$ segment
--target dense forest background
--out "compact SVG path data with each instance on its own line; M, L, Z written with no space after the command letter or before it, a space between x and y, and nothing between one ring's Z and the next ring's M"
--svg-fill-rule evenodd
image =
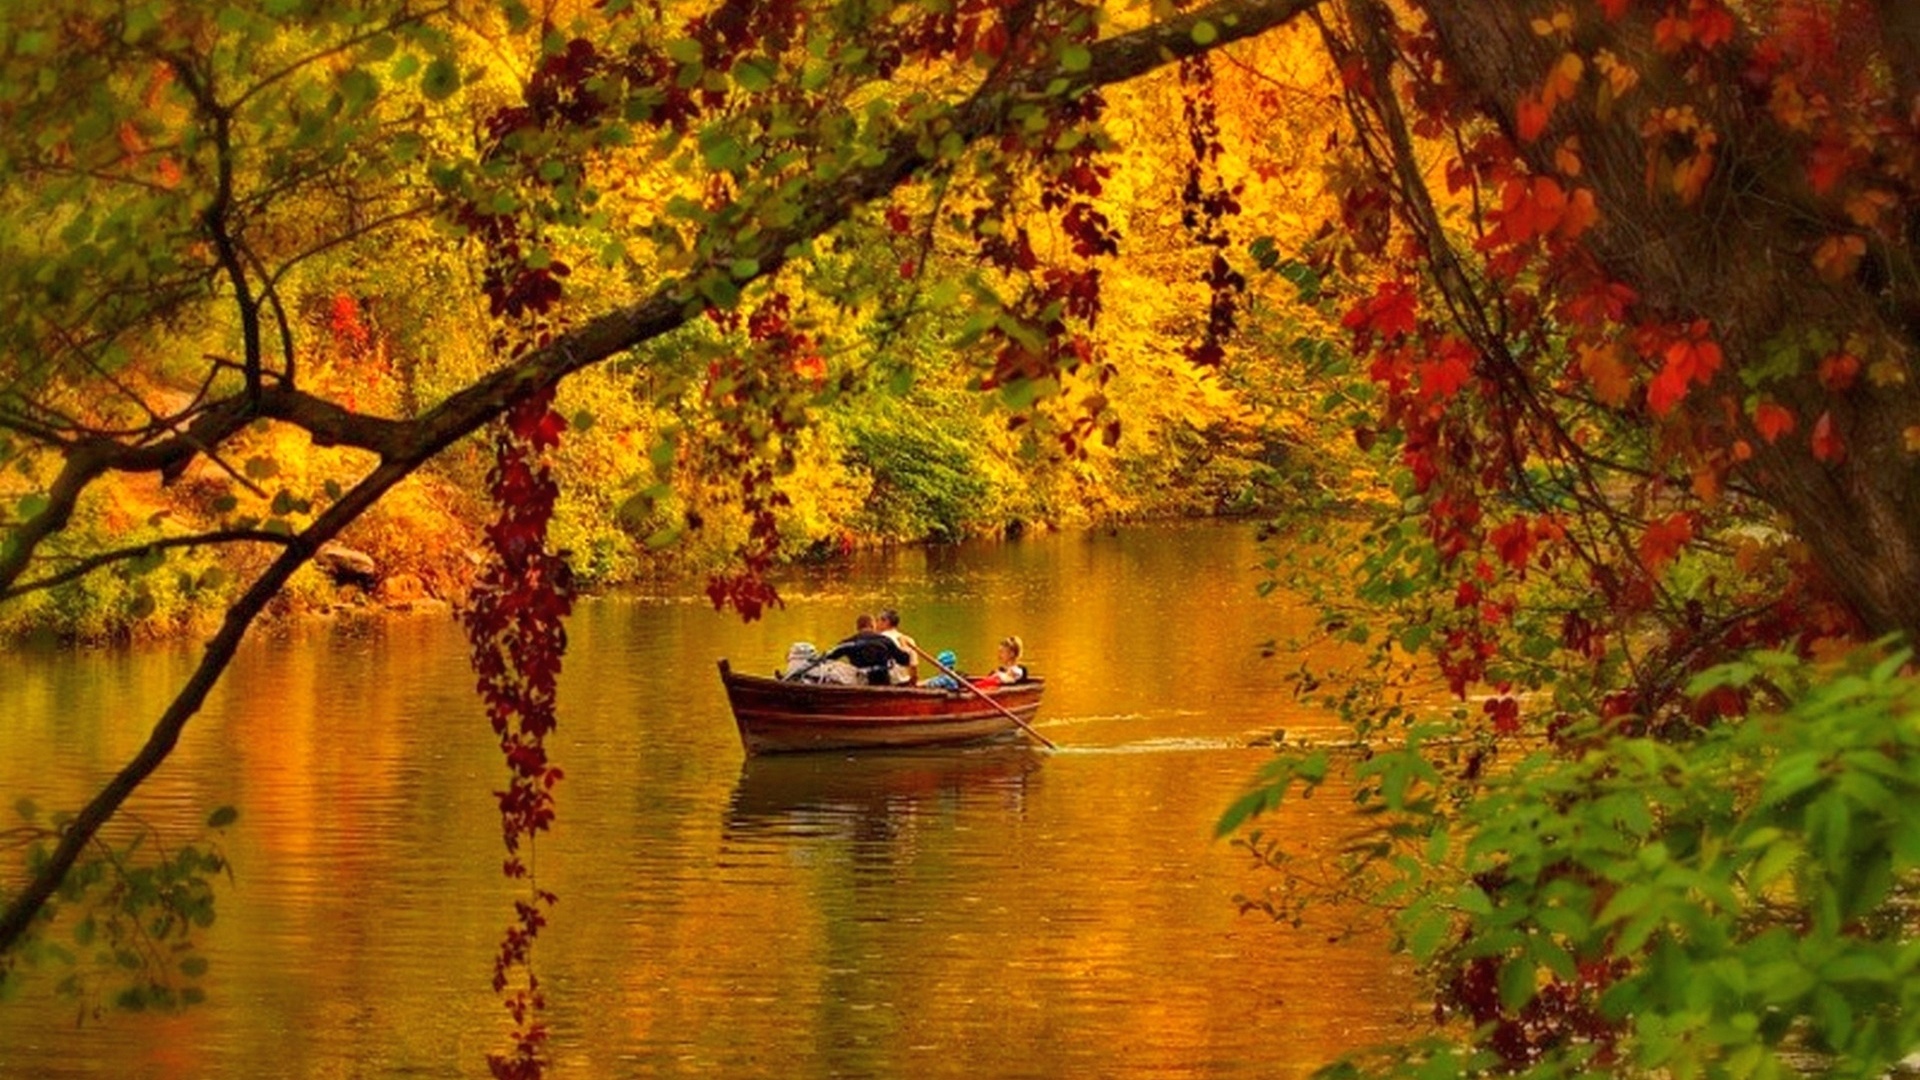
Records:
M1190 156L1178 74L1170 70L1117 88L1105 110L1114 141L1103 192L1090 202L1128 242L1102 262L1101 372L1018 381L986 391L996 333L1013 324L955 211L909 228L903 209L848 224L781 278L794 295L791 326L810 343L790 371L804 423L793 435L777 486L791 504L778 515L778 560L826 560L866 545L950 541L1174 516L1245 515L1363 497L1373 479L1344 431L1315 409L1352 369L1334 344L1332 320L1300 299L1301 265L1280 265L1330 213L1320 155L1338 125L1338 102L1321 90L1329 74L1310 34L1267 43L1261 63L1223 65L1215 78L1224 136L1210 165L1240 203L1231 229L1233 257L1250 270L1243 324L1214 365L1194 365L1185 346L1205 333L1206 255L1193 252L1182 189ZM553 537L585 589L712 574L734 561L750 524L734 492L739 465L719 444L731 437L709 410L713 358L739 345L710 323L569 379L555 406L571 428L554 466L560 483ZM275 282L305 386L352 411L413 418L494 366L482 264L443 224L421 214L382 224L378 249L333 248L346 215L375 213L333 190L275 201L276 243L316 251ZM254 432L219 457L198 456L177 471L107 476L45 553L53 562L221 529L302 528L358 475L360 457L290 429ZM428 462L348 531L275 602L280 613L372 604L408 607L462 600L481 556L489 452L478 439ZM155 556L28 594L0 607L0 635L93 641L163 636L207 627L264 559L264 552L211 545ZM103 394L66 395L59 406L77 425L109 427L128 409L166 414L205 396L206 356L234 350L217 327L190 321L152 330ZM30 517L60 466L58 455L16 445L0 512ZM612 262L574 264L567 289L583 309L614 300L633 271ZM684 197L681 176L640 171L609 180L645 203ZM405 137L419 148L466 139L470 116L454 111ZM916 218L950 197L941 184L907 196ZM141 116L119 129L126 153L148 153ZM501 70L468 93L510 94L513 72ZM1070 431L1091 403L1104 429L1076 440ZM1065 253L1058 229L1035 228L1033 246Z

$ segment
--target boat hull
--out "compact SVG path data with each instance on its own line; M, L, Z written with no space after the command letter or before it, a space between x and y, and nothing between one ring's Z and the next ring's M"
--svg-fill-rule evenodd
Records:
M848 686L790 682L733 672L726 660L719 661L720 673L743 745L749 755L827 750L877 749L969 743L1007 737L1019 730L1014 720L970 690L950 691L919 687ZM986 689L993 701L1027 724L1037 713L1045 680L1034 679L1015 685Z

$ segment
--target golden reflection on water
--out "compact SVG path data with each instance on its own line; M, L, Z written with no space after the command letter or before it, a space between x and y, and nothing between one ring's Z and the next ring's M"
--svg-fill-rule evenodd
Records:
M1195 526L895 553L788 583L789 607L744 627L697 602L612 600L586 605L574 620L556 757L564 769L557 830L538 850L539 880L562 897L537 955L550 996L556 1076L889 1077L1294 1077L1348 1049L1400 1035L1415 1012L1411 979L1374 941L1338 941L1332 921L1293 931L1238 912L1230 898L1271 883L1228 844L1210 840L1214 820L1267 756L1245 744L1251 732L1331 729L1327 718L1299 711L1282 680L1289 662L1257 660L1258 644L1293 631L1300 613L1254 596L1256 550L1241 527ZM361 628L312 627L257 639L133 810L174 835L226 802L243 811L226 844L236 875L206 941L209 1003L177 1016L117 1015L79 1029L40 978L0 1011L0 1077L285 1077L478 1076L507 1027L487 985L494 945L510 911L491 796L499 771L456 627L442 619L398 619ZM749 670L775 665L792 639L837 640L859 609L896 605L924 648L954 648L977 667L998 635L1021 632L1050 684L1039 725L1064 751L1047 756L1017 744L953 751L742 759L713 667L720 655ZM13 656L0 669L0 813L19 795L69 808L130 754L198 651L188 646L133 654ZM1348 826L1338 801L1294 806L1267 826L1334 845Z

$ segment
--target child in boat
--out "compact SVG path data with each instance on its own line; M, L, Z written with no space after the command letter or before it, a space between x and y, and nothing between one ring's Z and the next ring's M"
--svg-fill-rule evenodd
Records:
M947 670L957 670L958 663L956 654L951 650L942 650L937 657L938 663L945 669L921 683L922 686L950 690L960 690L960 682L952 675L948 674Z
M777 675L784 680L796 680L802 678L819 666L820 660L817 648L810 642L794 642L789 648L786 665Z

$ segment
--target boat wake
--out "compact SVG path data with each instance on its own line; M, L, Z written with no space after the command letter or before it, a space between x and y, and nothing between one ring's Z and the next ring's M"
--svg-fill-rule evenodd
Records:
M1119 713L1115 714L1093 714L1064 717L1048 717L1035 723L1037 727L1046 728L1069 727L1096 723L1119 722L1136 722L1149 719L1149 715L1142 713Z
M1060 744L1058 754L1141 754L1222 750L1239 750L1248 748L1249 743L1241 739L1222 737L1164 737L1111 745L1099 746Z

